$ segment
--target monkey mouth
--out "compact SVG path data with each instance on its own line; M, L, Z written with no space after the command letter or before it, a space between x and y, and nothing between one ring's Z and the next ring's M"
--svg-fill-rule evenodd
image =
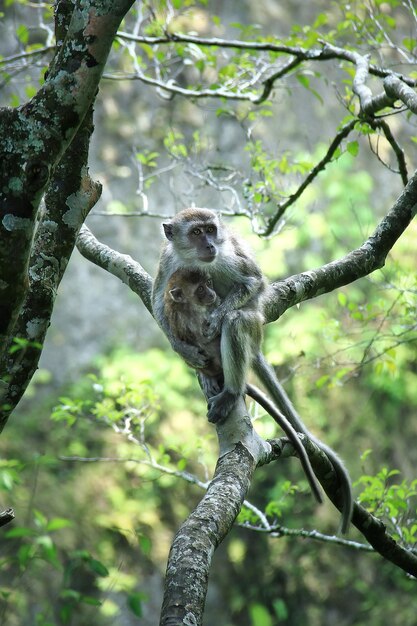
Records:
M199 260L205 263L209 263L213 261L216 257L216 252L211 253L207 252L209 253L199 255Z

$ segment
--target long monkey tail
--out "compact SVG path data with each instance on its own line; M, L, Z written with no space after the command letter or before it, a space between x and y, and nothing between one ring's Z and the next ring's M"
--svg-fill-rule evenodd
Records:
M273 369L266 360L262 353L259 352L255 357L252 366L256 374L275 403L284 414L295 430L304 434L320 448L327 456L331 462L339 479L343 498L342 517L340 530L344 535L348 531L353 509L353 499L351 481L347 470L342 461L333 450L311 434L296 411L284 389L278 380Z
M323 502L321 487L315 475L308 456L305 449L300 440L296 432L288 420L266 396L262 391L253 385L247 383L246 388L246 393L262 406L266 412L270 414L278 425L280 426L293 445L298 455L314 496L319 503Z

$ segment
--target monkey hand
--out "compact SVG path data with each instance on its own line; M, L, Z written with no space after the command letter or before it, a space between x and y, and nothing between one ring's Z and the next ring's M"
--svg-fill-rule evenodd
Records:
M218 423L226 419L233 409L238 399L238 395L224 388L223 391L208 399L208 405L209 409L207 415L209 422Z
M176 342L174 346L174 350L185 360L187 364L195 369L201 369L207 366L210 360L206 353L201 349L196 346L180 341L182 342Z
M209 342L220 335L224 314L221 313L219 309L212 314L208 320L204 324L203 329L203 334L206 341Z

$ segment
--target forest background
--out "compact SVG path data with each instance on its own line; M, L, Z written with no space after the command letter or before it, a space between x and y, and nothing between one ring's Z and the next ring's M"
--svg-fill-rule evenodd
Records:
M159 615L167 556L174 533L201 496L201 485L211 477L217 456L217 436L205 418L205 404L194 375L171 350L141 301L119 280L91 264L75 250L62 281L37 372L0 438L0 508L14 507L16 520L3 528L0 543L0 623L8 626L156 624ZM259 103L208 97L192 99L140 80L132 80L129 71L132 54L128 37L116 40L95 107L89 167L92 178L101 181L104 191L86 222L96 236L111 247L134 257L154 276L160 247L162 219L193 203L239 215L227 221L249 241L268 279L275 280L335 260L364 241L398 196L404 183L392 142L371 126L351 135L273 229L273 236L259 237L255 235L323 156L355 105L351 90L352 72L339 64L309 65L277 82L267 101ZM266 328L264 350L308 426L343 457L355 484L355 496L385 523L395 538L410 550L416 545L417 382L416 345L416 224L411 224L390 254L385 268L354 284L294 308ZM207 624L266 626L277 624L414 626L417 609L415 581L368 549L353 529L346 541L334 540L339 515L330 504L316 507L297 462L286 460L273 471L258 469L239 522L216 553L211 572L205 619ZM315 46L321 37L379 55L398 72L405 66L410 77L416 60L416 15L411 3L380 3L276 2L153 2L135 10L148 15L141 25L170 19L179 32L244 40L271 38ZM0 106L17 106L34 95L42 82L49 55L18 57L54 44L50 7L41 3L7 1L0 26ZM210 51L191 44L168 58L164 50L142 44L141 51L158 77L158 62L171 67L173 88L185 89L196 73L229 84L245 75L245 58L225 64L219 76ZM411 172L415 168L416 116L402 114L388 118ZM275 425L258 407L250 406L258 431L265 437L279 436ZM265 533L262 516L276 529ZM260 76L266 71L260 59L257 69Z

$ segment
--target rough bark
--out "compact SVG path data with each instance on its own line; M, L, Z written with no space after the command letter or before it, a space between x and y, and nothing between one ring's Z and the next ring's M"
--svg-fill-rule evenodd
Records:
M92 130L92 106L107 57L121 20L134 0L105 1L92 0L88 2L57 2L56 14L57 49L43 86L30 102L17 109L0 109L0 372L0 431L23 394L37 366L45 334L48 327L56 292L74 246L77 234L86 216L99 197L101 188L89 178L87 169L89 140ZM18 350L11 350L16 339L23 340ZM45 207L40 207L40 200L45 193Z
M230 530L239 512L246 494L249 488L256 462L244 446L240 444L231 452L219 459L213 479L204 497L177 533L172 543L167 566L164 597L160 622L161 626L177 626L181 624L200 626L202 622L211 559L215 550Z
M178 531L172 543L167 566L164 595L160 622L161 626L177 626L181 624L192 626L200 626L202 622L210 567L213 553L230 530L240 510L250 485L256 466L265 462L266 458L271 458L270 445L262 441L253 429L243 399L242 399L226 423L217 427L221 452L212 481L203 498Z

